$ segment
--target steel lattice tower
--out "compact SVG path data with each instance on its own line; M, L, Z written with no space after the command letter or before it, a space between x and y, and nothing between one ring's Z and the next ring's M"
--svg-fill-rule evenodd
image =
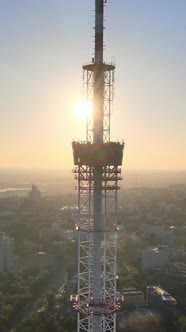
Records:
M72 143L75 170L74 171L77 182L78 198L78 222L76 226L78 233L78 284L77 295L72 295L71 300L78 314L77 332L116 332L116 312L120 309L121 299L116 290L116 277L117 273L116 256L116 234L118 230L117 215L117 195L119 187L118 182L121 177L121 167L123 155L124 143L110 142L110 117L113 98L114 74L115 65L103 62L103 36L104 6L107 0L95 0L95 57L91 63L83 66L84 76L85 98L89 101L93 101L93 115L87 120L86 141Z

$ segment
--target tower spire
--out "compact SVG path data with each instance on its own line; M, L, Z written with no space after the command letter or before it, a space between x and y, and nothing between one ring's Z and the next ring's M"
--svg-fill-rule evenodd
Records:
M103 59L104 4L107 2L103 0L95 0L95 61L87 65L83 66L86 90L86 97L88 101L92 100L93 104L93 114L91 118L87 120L87 137L85 142L72 142L75 170L74 168L75 177L78 183L77 187L78 193L78 218L76 228L78 232L78 278L77 295L70 296L74 307L77 311L78 315L77 332L116 332L116 313L120 308L121 298L117 298L116 285L117 266L116 255L116 232L118 231L117 216L117 194L119 187L118 183L120 178L124 144L113 142L110 141L110 115L113 97L114 73L115 66L105 63Z
M103 24L104 20L104 0L95 0L95 63L103 63L103 32L104 28Z

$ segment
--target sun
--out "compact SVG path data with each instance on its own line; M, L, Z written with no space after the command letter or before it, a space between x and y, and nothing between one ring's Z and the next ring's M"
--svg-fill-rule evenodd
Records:
M88 101L84 99L82 99L78 101L77 102L74 106L73 111L76 117L81 120L85 120L89 118L91 115L93 111L93 106L92 102Z

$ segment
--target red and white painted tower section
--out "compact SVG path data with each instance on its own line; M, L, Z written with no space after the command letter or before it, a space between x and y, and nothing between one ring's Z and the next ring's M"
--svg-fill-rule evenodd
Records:
M95 0L95 56L92 63L83 66L84 74L85 98L89 101L93 101L93 115L87 120L86 141L72 143L75 168L74 173L78 183L77 187L78 193L78 221L76 227L78 234L78 284L77 295L71 296L74 308L77 310L78 316L77 331L100 332L116 332L116 314L120 307L121 298L118 298L116 287L117 265L116 258L116 235L118 230L117 215L117 195L119 187L118 183L121 178L121 168L123 155L124 143L110 142L110 116L113 98L114 72L115 68L113 64L108 64L103 61L103 38L104 6L107 1L101 0Z

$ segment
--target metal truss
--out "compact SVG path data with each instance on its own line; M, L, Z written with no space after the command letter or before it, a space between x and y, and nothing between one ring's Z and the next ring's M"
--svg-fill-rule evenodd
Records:
M114 65L107 64L103 64L105 65L104 78L104 101L103 110L104 108L103 117L103 142L109 142L110 140L110 118L112 109L112 105L114 96L114 69L115 69ZM83 83L84 88L83 90L84 96L86 100L92 102L93 100L94 78L94 65L86 65L84 66L83 67L83 79L84 85ZM93 120L90 116L87 120L86 133L86 137L87 141L92 142L93 140Z
M78 277L77 294L70 297L74 308L77 312L78 320L77 325L78 327L77 332L116 332L116 313L120 309L122 300L116 290L117 263L116 244L117 231L119 230L117 217L118 211L117 197L121 175L121 167L124 144L110 142L110 117L112 108L114 77L114 66L104 63L102 69L104 74L103 105L103 143L99 145L93 143L93 120L92 116L87 119L86 135L86 142L73 142L74 163L76 166L74 170L75 177L77 181L78 201L78 217L76 228L78 235ZM94 93L94 63L83 66L84 72L84 95L87 101L93 101ZM95 204L98 204L98 208L95 208Z
M76 226L78 233L78 286L77 295L74 301L74 307L78 313L78 332L83 331L93 332L93 320L96 318L99 322L99 331L112 332L116 332L116 313L120 308L120 299L117 298L116 285L117 266L116 263L116 234L118 230L117 217L117 192L119 188L118 183L120 179L121 169L116 166L109 166L103 167L102 180L102 224L99 230L99 235L101 239L101 263L102 285L102 292L101 290L99 305L94 306L93 289L93 264L97 263L93 259L94 236L93 217L94 183L93 172L93 167L87 166L77 166L74 171L76 179L78 183L77 187L78 193L78 222Z

